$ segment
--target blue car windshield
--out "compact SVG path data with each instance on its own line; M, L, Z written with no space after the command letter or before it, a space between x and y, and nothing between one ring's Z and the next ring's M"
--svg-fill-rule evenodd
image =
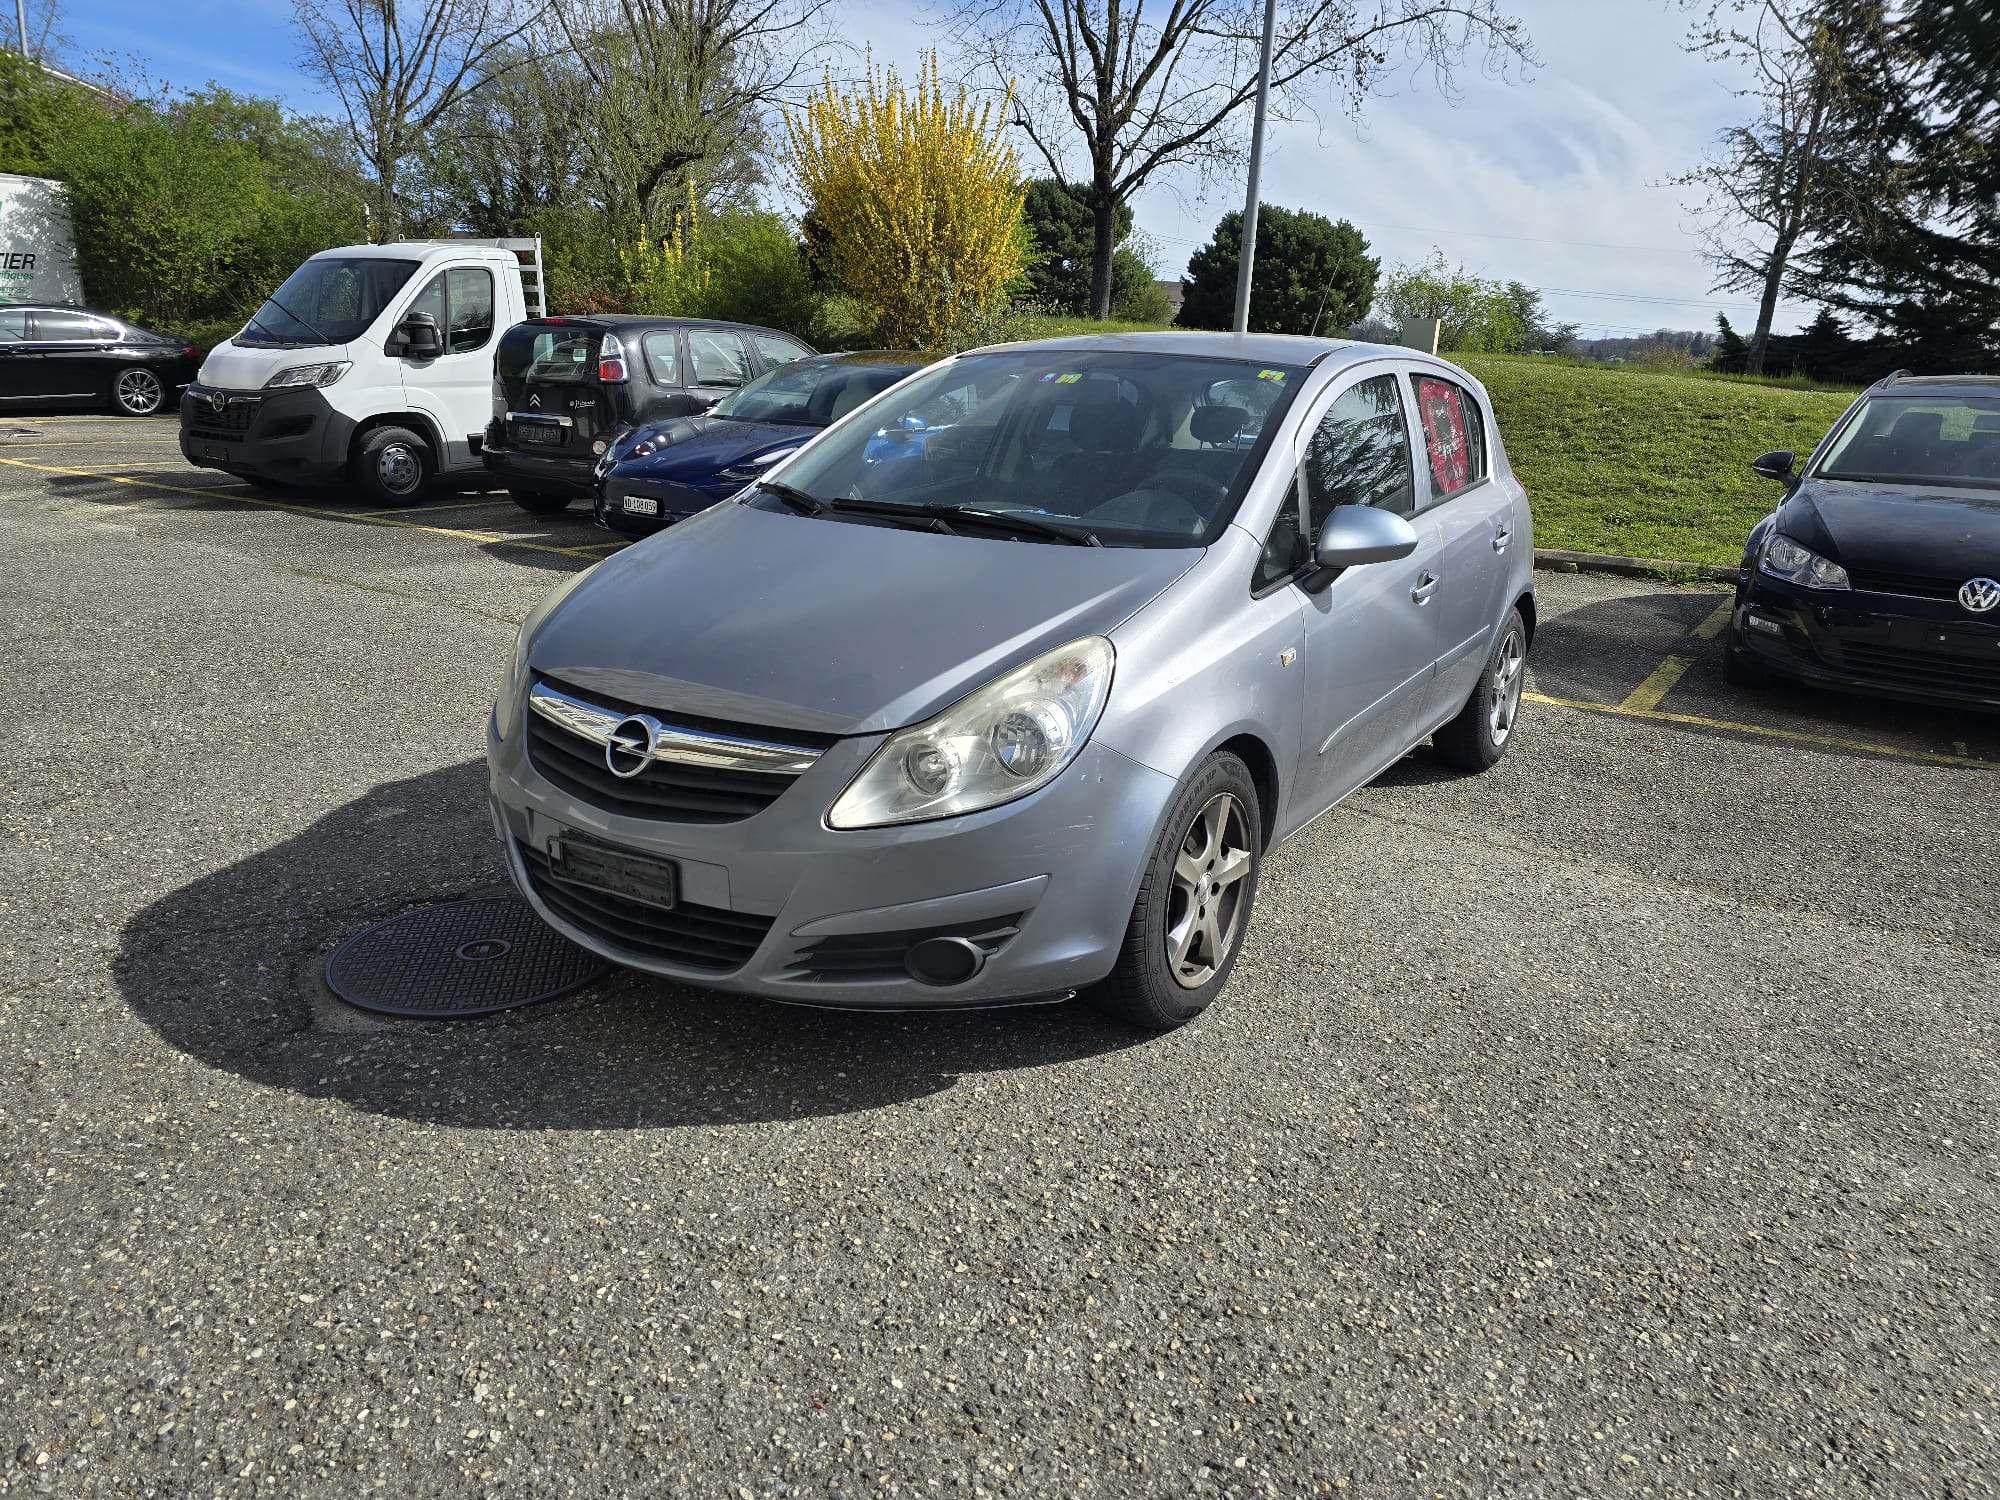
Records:
M1885 395L1870 398L1840 434L1816 471L1818 477L1945 487L2000 488L2000 396Z
M825 427L889 388L918 366L914 364L890 365L808 360L784 364L747 383L712 409L712 415L735 421Z
M317 257L306 261L256 311L251 321L235 340L241 346L279 347L347 343L363 335L416 272L419 262L371 257Z
M874 418L818 439L783 470L779 489L826 503L828 513L841 517L841 502L866 502L851 512L881 514L894 505L949 520L952 510L1010 515L1094 538L1101 546L1205 547L1227 526L1306 371L1301 367L1269 367L1236 360L1146 352L1029 348L963 356L915 375L870 411ZM767 492L752 503L779 509L785 494Z

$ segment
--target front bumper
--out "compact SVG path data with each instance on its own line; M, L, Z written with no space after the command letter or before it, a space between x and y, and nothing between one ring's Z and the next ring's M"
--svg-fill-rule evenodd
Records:
M711 489L640 477L623 477L614 469L597 483L594 504L596 523L604 528L636 536L649 535L722 502L741 487L727 484ZM659 504L658 516L630 513L623 507L626 496L650 498Z
M1176 789L1174 780L1094 742L1050 785L1016 802L966 817L871 830L834 831L824 824L825 811L881 742L881 735L838 741L772 803L741 821L719 824L670 823L609 813L551 785L527 753L525 726L502 742L489 721L488 760L492 809L513 880L542 919L581 945L618 963L710 987L808 1004L865 1008L947 1008L1032 999L1088 986L1109 974L1124 936L1144 866ZM676 863L680 896L676 908L632 910L550 880L548 846L567 832ZM979 972L956 984L927 984L899 970L901 948L927 935L962 936L989 948ZM698 964L669 960L639 946L677 925L702 941L715 938L729 957Z
M1820 686L1926 704L2000 712L2000 622L1987 623L1949 600L1860 592L1809 590L1752 571L1740 584L1732 618L1731 646L1760 668Z
M190 384L180 397L180 447L186 461L197 466L306 486L332 485L343 479L355 426L353 419L335 410L319 389L307 388L266 391L229 391L197 384Z

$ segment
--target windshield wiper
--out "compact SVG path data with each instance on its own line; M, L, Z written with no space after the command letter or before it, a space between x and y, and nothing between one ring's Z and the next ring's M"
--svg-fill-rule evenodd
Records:
M253 313L249 320L250 324L262 329L270 337L273 347L284 348L303 347L298 341L286 339L278 335L275 330L265 323Z
M305 328L324 344L331 345L337 342L326 335L320 330L293 312L272 295L264 299L286 316L292 318L294 322Z
M764 480L757 483L757 488L770 494L795 510L808 515L819 515L825 513L828 507L826 502L798 488L782 482Z
M1001 529L1009 529L1089 547L1099 547L1103 545L1097 535L1090 531L1066 527L1023 513L993 511L975 507L961 506L937 506L925 508L931 513L962 518Z

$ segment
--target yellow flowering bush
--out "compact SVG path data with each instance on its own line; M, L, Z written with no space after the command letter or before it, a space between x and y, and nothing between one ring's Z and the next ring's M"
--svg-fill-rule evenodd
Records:
M782 156L816 227L815 251L824 275L859 306L875 337L885 346L944 351L967 345L992 326L1024 272L1031 248L1022 213L1023 193L1016 155L1001 136L1012 94L996 116L991 104L974 104L963 85L948 99L932 53L915 87L906 89L892 69L843 95L829 78L800 113L788 112Z

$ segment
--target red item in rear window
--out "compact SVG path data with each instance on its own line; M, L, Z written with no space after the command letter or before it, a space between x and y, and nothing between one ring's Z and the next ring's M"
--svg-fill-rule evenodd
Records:
M1454 385L1417 375L1414 379L1415 396L1426 440L1433 490L1436 498L1441 498L1466 487L1474 478L1472 456L1467 442L1466 415L1462 409L1459 394Z

